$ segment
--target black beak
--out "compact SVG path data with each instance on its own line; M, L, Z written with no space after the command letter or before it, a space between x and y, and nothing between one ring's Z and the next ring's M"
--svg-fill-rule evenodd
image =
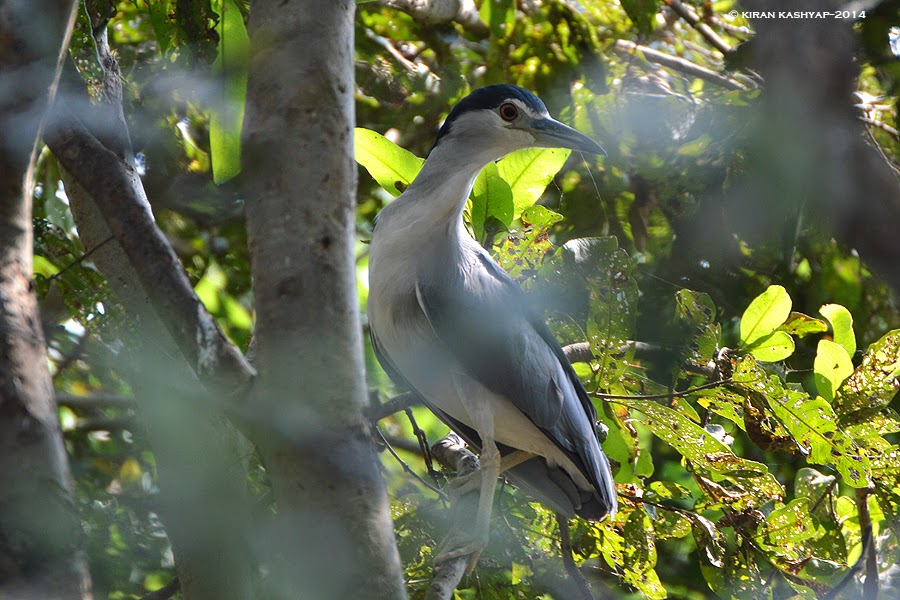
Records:
M596 142L587 136L572 128L548 117L534 121L530 125L530 130L534 135L538 145L544 147L560 147L598 155L607 156L605 150Z

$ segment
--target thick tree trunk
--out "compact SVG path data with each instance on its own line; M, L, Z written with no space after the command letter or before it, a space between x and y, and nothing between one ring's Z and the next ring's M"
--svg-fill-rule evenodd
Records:
M852 59L856 50L851 23L833 18L773 19L756 20L757 38L752 43L753 66L764 76L766 83L764 126L758 133L764 175L740 199L746 202L767 202L774 210L809 202L809 213L827 219L837 239L858 251L865 262L896 290L900 292L900 237L897 232L900 221L900 185L891 167L875 148L869 144L852 95L858 70ZM790 11L835 11L843 7L839 0L798 0L790 5ZM785 8L782 0L748 0L747 9L757 11L779 11Z
M401 567L394 541L385 490L362 409L366 401L353 253L356 166L353 161L354 86L353 77L353 0L254 0L251 7L250 34L254 54L250 74L244 136L246 208L256 303L257 381L251 401L266 430L257 440L275 491L278 508L276 548L289 562L274 577L281 597L337 598L403 598Z
M68 38L72 1L13 0L0 2L0 207L0 597L49 600L91 597L89 575L80 547L82 532L72 494L68 464L57 415L36 299L32 291L31 156L53 79L62 41Z

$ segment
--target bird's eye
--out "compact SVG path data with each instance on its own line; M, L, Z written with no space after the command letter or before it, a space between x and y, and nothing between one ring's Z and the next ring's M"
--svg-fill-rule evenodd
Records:
M510 122L514 120L518 117L518 108L514 104L510 103L505 103L500 106L499 111L500 117L506 121Z

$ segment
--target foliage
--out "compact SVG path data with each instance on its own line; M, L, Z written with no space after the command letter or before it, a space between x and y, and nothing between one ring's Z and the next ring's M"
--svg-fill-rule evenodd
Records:
M754 149L760 91L747 73L726 70L708 40L658 2L478 0L484 31L457 23L430 25L376 2L359 3L356 20L357 156L361 166L357 224L361 306L365 306L366 241L378 211L412 182L448 109L474 86L513 82L538 92L553 114L600 141L610 156L594 159L549 149L514 153L479 174L465 218L472 232L534 299L563 343L589 341L592 361L576 365L609 431L604 447L612 461L623 507L613 520L594 524L576 521L571 532L575 558L597 582L617 589L616 597L724 598L813 597L838 584L861 557L866 522L871 524L882 576L900 555L900 419L895 398L900 374L900 322L895 299L851 249L838 245L810 211L766 211L739 196L739 180L766 162ZM239 131L246 87L246 1L107 0L110 38L126 77L125 109L155 215L186 268L197 293L231 338L245 346L252 328L252 295L240 201ZM99 404L59 409L77 487L97 598L136 598L165 584L174 574L173 555L157 511L161 490L146 432L129 407ZM115 361L128 320L77 236L56 160L46 151L39 160L35 198L35 273L58 391L90 398L131 392ZM472 578L458 592L461 598L537 598L552 594L562 574L554 516L508 485L497 498L491 543ZM445 517L443 506L383 452L396 533L412 597L422 598ZM869 119L896 129L897 60L890 53L885 32L899 25L897 15L879 7L856 26L865 48L859 85ZM652 63L640 52L621 52L616 40L643 44L721 73L746 89L733 89ZM101 89L89 21L82 14L69 51L91 95ZM719 27L734 2L693 5L733 46L752 37L740 16ZM414 440L402 412L377 424L391 439ZM431 443L447 431L427 410L412 413ZM271 506L264 470L254 467L249 487L267 509ZM873 126L871 133L891 161L900 157L887 129ZM394 392L367 350L370 383L386 396ZM425 478L423 459L398 445L398 452Z

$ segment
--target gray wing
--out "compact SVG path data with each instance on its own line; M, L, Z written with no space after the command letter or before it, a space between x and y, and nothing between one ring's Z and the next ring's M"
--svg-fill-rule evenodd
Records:
M556 445L564 451L594 487L607 512L614 513L617 505L614 484L608 461L600 448L595 428L596 412L586 392L552 333L543 321L529 309L523 293L515 282L486 254L478 254L478 263L467 275L466 283L457 285L432 285L419 281L416 290L422 309L436 334L466 369L468 374L493 391L506 397L521 411Z

